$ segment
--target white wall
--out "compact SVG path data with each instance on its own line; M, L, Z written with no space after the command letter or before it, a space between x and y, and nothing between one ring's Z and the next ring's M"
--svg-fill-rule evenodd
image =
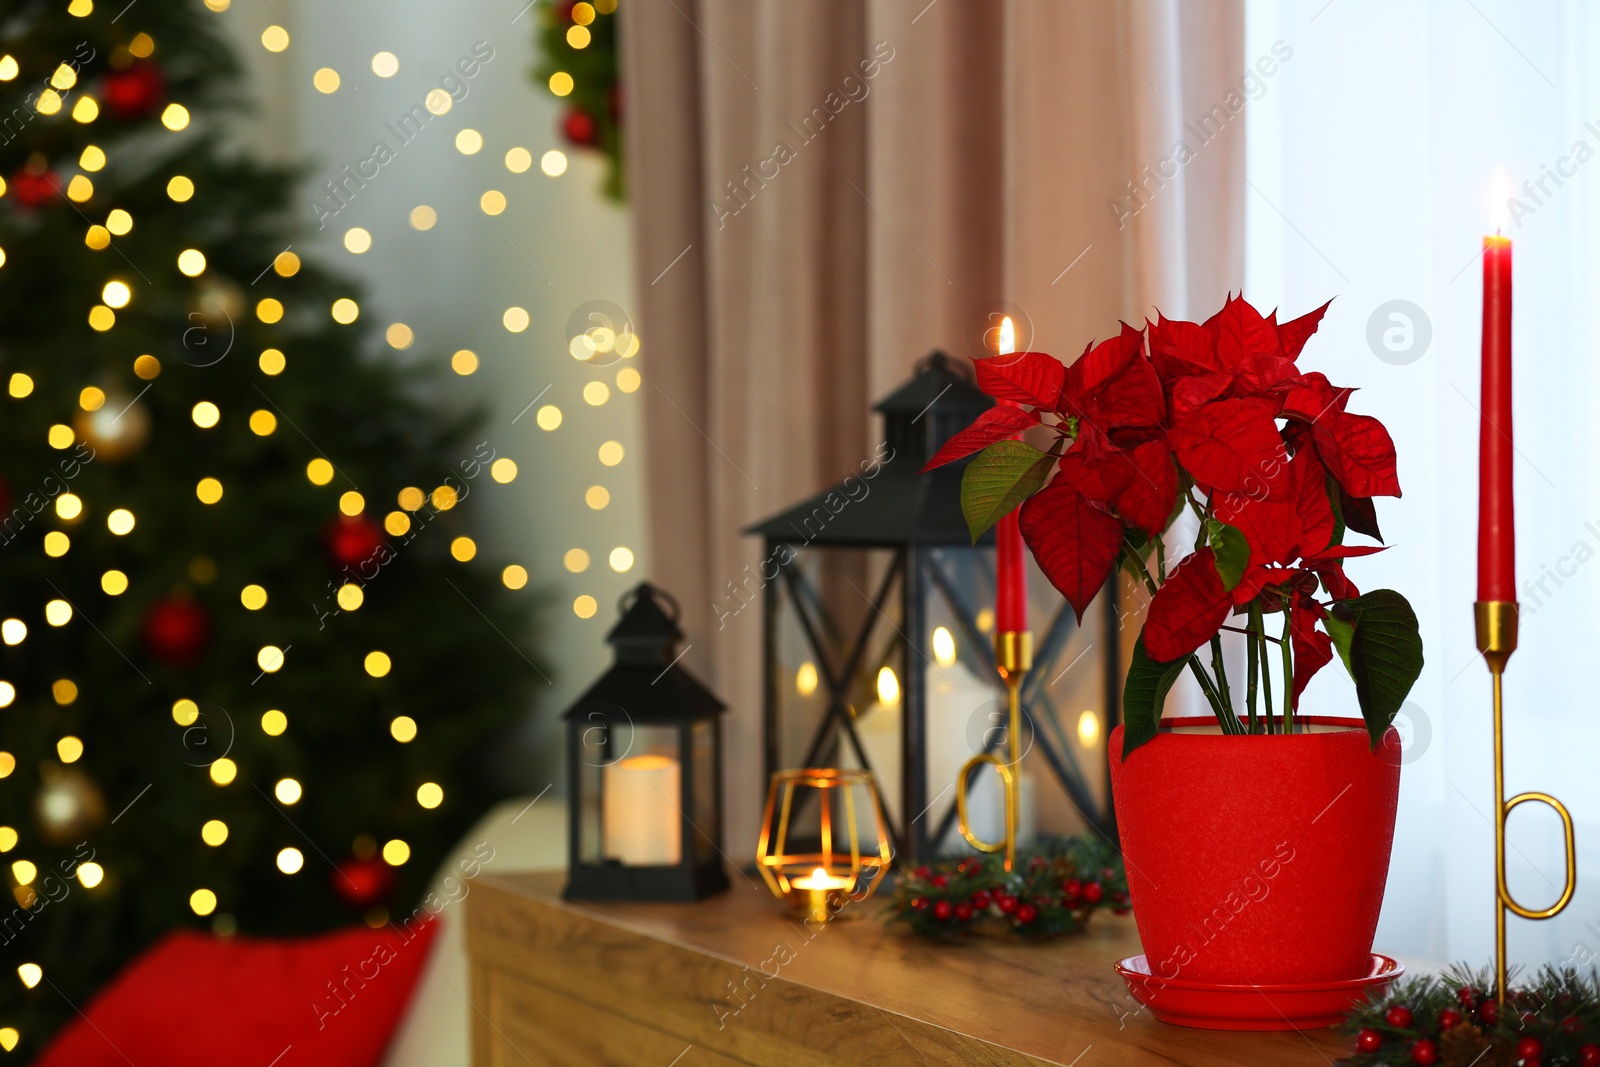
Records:
M1309 4L1249 0L1247 57L1282 38L1295 52L1249 112L1249 298L1294 315L1338 297L1302 364L1359 388L1351 409L1381 417L1396 438L1404 499L1379 502L1379 519L1393 549L1348 568L1360 588L1394 587L1409 596L1421 619L1428 663L1405 714L1411 746L1378 949L1484 964L1493 958L1493 799L1489 678L1473 642L1482 236L1488 229L1488 187L1493 168L1504 165L1517 187L1586 140L1591 155L1600 149L1600 87L1588 58L1600 42L1600 10L1580 4L1412 3L1348 0ZM1591 769L1600 734L1592 696L1599 568L1581 565L1600 548L1596 430L1588 413L1598 393L1591 301L1597 264L1599 165L1590 163L1510 229L1516 255L1516 491L1523 644L1507 670L1507 793L1548 790L1572 807L1584 880L1565 914L1544 924L1510 919L1510 958L1525 965L1566 960L1582 965L1599 953L1600 782ZM1509 879L1515 897L1536 908L1555 900L1563 879L1559 823L1547 809L1529 807L1510 820ZM1433 334L1427 350L1383 359L1368 341L1368 320L1391 299L1414 302ZM1340 671L1327 670L1308 691L1311 710L1350 713L1355 696ZM1530 588L1547 567L1564 571L1542 591Z
M436 400L447 409L481 404L490 415L481 436L520 466L515 482L498 486L483 477L481 553L498 564L519 563L531 574L525 597L547 594L538 648L552 685L541 684L530 712L529 750L515 755L521 782L535 792L559 774L556 716L610 660L602 639L623 590L649 573L644 544L639 418L642 394L625 395L615 387L616 367L585 366L567 354L569 316L584 302L599 299L630 308L632 275L629 216L599 197L600 161L561 143L555 100L530 81L537 10L520 14L522 0L339 0L237 0L220 15L247 61L262 112L239 131L258 155L307 163L311 189L370 155L374 141L401 144L386 125L417 104L481 41L494 53L466 83L468 95L429 123L319 232L308 189L302 214L312 239L296 249L360 279L369 291L361 313L376 323L404 322L416 332L413 348L382 357L424 361L442 369L459 347L477 351L481 369L467 378L446 372ZM567 150L571 167L558 179L541 174L537 159L552 147ZM260 33L273 23L290 31L291 47L275 55L262 48ZM428 233L412 230L407 214L420 203L436 209L439 223ZM475 205L489 188L504 192L509 207L491 221ZM353 225L371 231L372 250L352 256L341 241ZM503 160L513 146L527 147L536 162L527 173L511 174ZM526 308L533 324L522 334L506 331L501 314L511 305ZM606 557L616 545L631 548L638 558L629 573L613 574ZM313 73L324 66L343 74L338 91L324 95L312 86ZM464 127L483 134L483 149L471 157L456 151L455 136ZM580 392L591 379L611 385L611 398L598 408L585 403ZM396 54L400 71L386 80L375 75L370 60L380 50ZM611 469L598 462L598 448L609 439L623 443L626 459ZM537 428L536 412L547 403L559 407L565 419L553 433ZM586 573L567 573L562 554L577 546L592 557ZM596 483L610 490L610 505L601 512L585 506L584 491ZM586 621L575 616L572 602L583 593L597 598L600 611Z

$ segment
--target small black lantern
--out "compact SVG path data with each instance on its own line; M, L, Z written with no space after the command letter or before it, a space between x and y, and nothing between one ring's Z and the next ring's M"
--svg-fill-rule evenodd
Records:
M963 374L965 364L936 351L920 363L911 379L875 405L884 422L883 444L842 482L745 530L763 537L764 775L789 767L858 767L874 771L900 863L917 863L960 848L953 777L970 754L1002 748L1006 705L993 654L994 552L992 531L973 544L959 504L966 459L923 473L922 468L939 447L995 403ZM1114 838L1105 742L1120 713L1120 655L1116 576L1097 616L1079 628L1070 609L1030 565L1031 600L1039 616L1049 610L1022 693L1025 785L1033 767L1059 788L1037 790L1040 829L1065 829L1074 819ZM1047 818L1046 804L1059 808L1063 819Z
M725 705L677 662L678 606L669 595L644 582L623 597L620 620L606 636L615 651L615 662L567 712L570 803L569 822L569 878L563 897L584 900L690 901L727 889L729 882L722 862L721 721Z

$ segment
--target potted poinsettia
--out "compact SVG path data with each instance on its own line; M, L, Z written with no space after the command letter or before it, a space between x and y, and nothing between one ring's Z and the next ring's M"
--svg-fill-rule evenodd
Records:
M1124 687L1123 722L1109 739L1113 792L1135 912L1151 974L1210 983L1338 982L1366 974L1388 867L1399 778L1398 739L1390 724L1423 666L1417 619L1403 596L1391 590L1360 591L1344 569L1349 560L1383 550L1382 544L1350 544L1352 534L1380 542L1373 498L1400 495L1393 443L1379 420L1347 410L1352 392L1295 363L1328 306L1283 324L1234 297L1205 323L1161 319L1092 346L1068 367L1049 354L1028 352L976 360L977 383L1000 402L942 447L929 466L975 454L963 475L962 504L974 537L1019 505L1021 530L1040 568L1080 615L1120 563L1151 597ZM1297 706L1311 677L1337 657L1354 681L1360 718L1301 715ZM1162 719L1165 697L1185 672L1193 676L1211 707L1212 719ZM1238 633L1244 646L1243 678L1229 676L1222 633Z

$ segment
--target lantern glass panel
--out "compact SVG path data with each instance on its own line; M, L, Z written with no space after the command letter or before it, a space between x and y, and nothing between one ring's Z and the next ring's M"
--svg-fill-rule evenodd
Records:
M673 866L682 859L682 766L677 725L635 725L616 730L612 742L621 753L603 766L601 786L605 859L631 866Z

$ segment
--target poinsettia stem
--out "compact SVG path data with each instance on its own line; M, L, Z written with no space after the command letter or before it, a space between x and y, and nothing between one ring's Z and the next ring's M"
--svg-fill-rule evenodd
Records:
M1259 730L1257 710L1259 664L1259 649L1253 633L1249 630L1243 630L1247 635L1247 694L1246 699L1250 733L1255 735ZM1250 618L1254 620L1254 606ZM1229 626L1225 629L1237 629Z
M1210 642L1212 651L1212 668L1220 695L1222 705L1229 718L1237 724L1238 718L1232 703L1231 693L1224 664L1220 635L1213 635Z
M1216 689L1200 662L1198 656L1192 653L1188 656L1188 664L1208 701L1211 705L1224 733L1229 734L1242 733L1242 725L1229 715L1223 705Z
M1252 602L1250 611L1251 627L1255 632L1260 658L1261 678L1266 719L1266 731L1269 735L1275 731L1272 688L1268 658L1267 639L1262 611L1259 599Z
M1224 625L1219 628L1224 631L1256 636L1255 632L1249 629L1227 625ZM1280 639L1272 636L1262 634L1264 640L1271 643L1280 643Z
M1141 555L1130 545L1125 540L1122 546L1124 554L1133 565L1144 582L1152 597L1157 593L1158 588ZM1160 540L1157 538L1156 542L1159 553Z
M1284 608L1285 620L1281 647L1283 663L1284 689L1284 713L1285 733L1293 733L1293 668L1291 656L1291 630L1292 620L1288 605L1286 602Z

